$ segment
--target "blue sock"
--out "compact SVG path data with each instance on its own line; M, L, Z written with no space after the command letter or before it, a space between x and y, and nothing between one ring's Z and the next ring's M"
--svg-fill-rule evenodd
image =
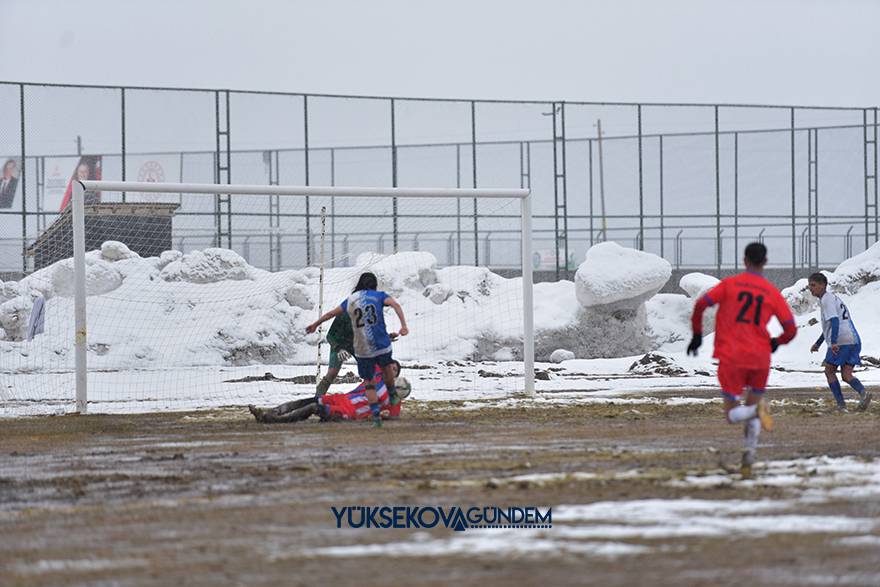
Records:
M853 377L848 383L860 396L864 393L864 387L862 383L857 378Z
M840 382L836 381L828 384L831 390L837 405L845 407L845 402L842 394Z
M378 419L381 417L380 414L380 405L377 403L371 403L370 406L371 411L374 419Z

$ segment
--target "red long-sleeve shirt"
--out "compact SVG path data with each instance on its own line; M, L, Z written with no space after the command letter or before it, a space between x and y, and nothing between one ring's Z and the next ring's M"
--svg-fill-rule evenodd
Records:
M722 361L747 368L769 367L771 350L770 339L766 326L772 316L776 316L784 330L777 340L782 345L794 338L797 331L793 315L785 300L776 288L760 274L748 271L724 279L696 302L692 317L692 329L695 334L702 334L702 317L705 309L718 303L719 308L716 318L714 356Z

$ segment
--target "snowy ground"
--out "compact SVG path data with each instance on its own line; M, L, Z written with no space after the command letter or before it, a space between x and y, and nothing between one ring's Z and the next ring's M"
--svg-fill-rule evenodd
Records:
M478 406L488 405L538 407L562 404L595 402L630 403L703 403L714 400L692 397L691 390L717 390L715 368L710 364L690 358L672 356L680 366L690 366L705 373L681 376L630 373L630 367L642 357L566 361L560 364L540 363L535 368L548 379L537 379L535 397L526 397L522 390L522 364L514 362L420 365L404 372L414 388L410 399L428 402L460 401ZM180 411L255 404L272 405L314 393L314 384L263 380L244 382L234 381L270 373L277 379L314 376L314 366L258 365L257 366L216 368L208 367L161 371L97 372L90 374L89 412L98 413L131 413L170 410ZM74 408L71 394L22 400L7 397L0 406L0 416L43 415L70 413ZM768 386L772 402L774 389L826 388L821 365L808 363L798 370L772 370ZM14 385L42 390L56 384L58 389L73 389L73 373L16 375ZM880 368L865 367L855 372L866 386L880 386ZM355 384L336 383L330 392L349 391ZM645 393L657 391L671 392L660 400ZM357 372L352 363L341 372Z

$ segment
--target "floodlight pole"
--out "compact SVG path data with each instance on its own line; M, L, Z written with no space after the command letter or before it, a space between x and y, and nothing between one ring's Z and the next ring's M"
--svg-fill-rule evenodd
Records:
M84 415L87 411L87 345L86 312L85 246L84 207L84 185L79 181L73 181L72 186L72 215L74 259L74 303L75 325L75 377L76 411Z

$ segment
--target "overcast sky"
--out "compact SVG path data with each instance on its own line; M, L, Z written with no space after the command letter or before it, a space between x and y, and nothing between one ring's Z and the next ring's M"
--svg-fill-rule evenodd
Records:
M876 26L880 19L880 2L869 0L616 0L612 1L516 0L247 0L0 0L0 80L18 81L276 90L300 92L435 97L808 104L865 106L880 104Z

